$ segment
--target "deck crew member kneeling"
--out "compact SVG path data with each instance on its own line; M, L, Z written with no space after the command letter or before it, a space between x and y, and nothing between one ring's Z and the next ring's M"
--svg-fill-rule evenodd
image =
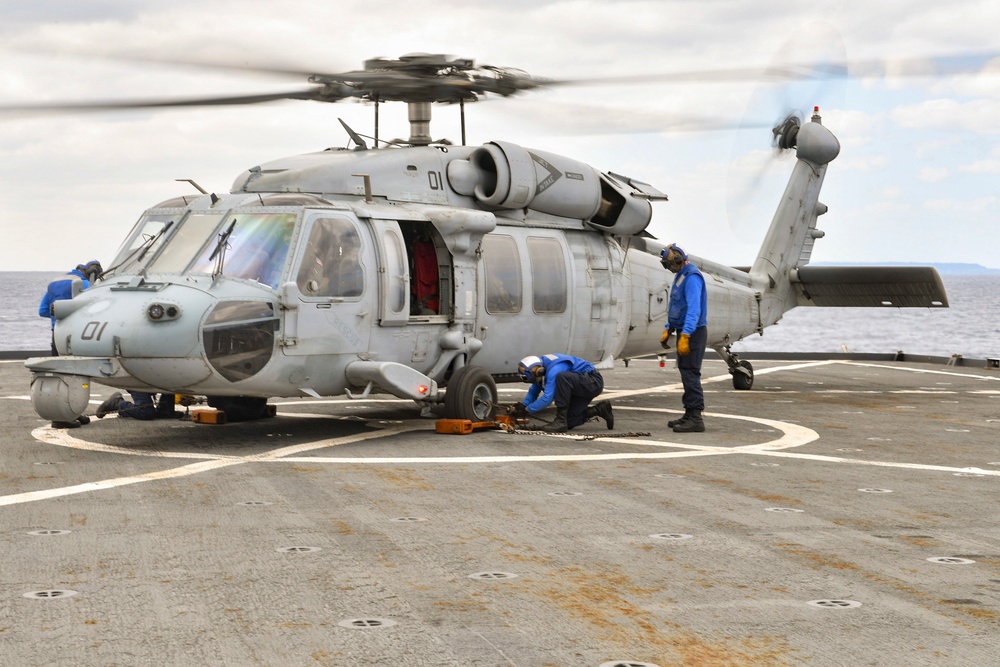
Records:
M602 376L589 361L574 356L558 354L548 354L541 357L529 356L521 360L518 366L518 374L524 382L530 382L531 386L522 402L516 407L521 414L536 414L554 401L557 411L555 419L541 429L550 432L564 432L577 426L592 418L598 417L604 420L609 430L613 428L614 420L611 404L606 399L590 407L589 403L603 391L604 383Z

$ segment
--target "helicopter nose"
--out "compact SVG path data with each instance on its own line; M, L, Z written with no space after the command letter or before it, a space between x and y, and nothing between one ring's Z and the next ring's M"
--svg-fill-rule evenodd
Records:
M91 357L154 358L175 358L200 357L198 326L207 311L216 301L213 297L200 290L181 285L162 285L155 289L132 289L112 286L90 289L67 303L64 312L60 307L63 302L57 302L55 313L57 320L55 335L60 354Z
M55 337L59 354L80 357L117 359L125 371L133 377L153 387L182 387L191 386L211 376L211 370L202 353L199 335L200 323L217 299L202 290L187 285L161 284L132 286L122 283L91 288L63 305L57 301Z

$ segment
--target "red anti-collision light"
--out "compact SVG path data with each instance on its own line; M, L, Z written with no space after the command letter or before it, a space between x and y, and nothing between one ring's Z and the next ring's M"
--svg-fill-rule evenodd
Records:
M429 389L427 386L421 385L417 387L417 392L420 394L425 394L427 393Z

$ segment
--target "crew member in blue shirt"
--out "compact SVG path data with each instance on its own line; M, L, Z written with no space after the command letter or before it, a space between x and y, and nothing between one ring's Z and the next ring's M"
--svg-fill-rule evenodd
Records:
M707 336L707 293L705 280L698 268L690 262L687 253L674 243L663 249L660 263L675 275L671 289L668 308L668 322L661 337L661 346L668 350L669 333L677 332L677 365L680 372L683 388L682 402L685 411L683 416L666 424L676 432L705 432L705 427L702 415L704 408L704 395L701 384L701 367L706 348Z
M522 416L537 413L555 402L557 413L555 419L541 429L550 432L564 432L577 426L594 417L604 419L609 430L613 428L614 420L611 404L606 399L590 407L589 403L603 391L604 384L603 377L589 361L574 356L558 354L546 354L541 357L529 356L521 360L518 366L518 374L523 381L532 384L523 401L515 407L516 413Z
M80 281L81 285L79 291L85 290L100 277L103 271L101 264L96 259L87 263L79 265L64 276L50 282L45 295L40 303L38 312L39 316L50 318L53 335L51 346L52 356L57 356L58 352L54 339L54 330L56 319L53 313L54 302L58 300L71 299L74 293L74 282Z

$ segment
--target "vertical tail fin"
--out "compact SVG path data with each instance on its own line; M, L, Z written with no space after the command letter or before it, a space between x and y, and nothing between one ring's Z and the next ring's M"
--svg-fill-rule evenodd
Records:
M803 126L784 124L778 137L781 147L796 148L797 161L759 253L751 269L752 282L761 287L760 317L764 326L775 323L785 311L797 305L789 274L796 267L808 263L815 240L824 234L816 228L817 218L828 210L818 199L825 175L827 164L839 155L840 144L834 135L820 123L818 112Z

